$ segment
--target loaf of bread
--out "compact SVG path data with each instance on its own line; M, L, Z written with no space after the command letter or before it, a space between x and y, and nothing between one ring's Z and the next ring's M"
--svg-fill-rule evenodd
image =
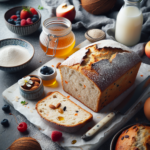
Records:
M123 132L119 137L116 144L115 150L150 150L150 126L140 125L137 124L124 131Z
M72 55L59 66L62 82L63 87L64 91L68 93L88 107L95 112L97 112L117 97L131 86L134 82L141 63L140 57L134 52L125 46L114 41L110 40L103 40L98 42L97 42L81 49Z
M36 104L36 109L40 116L46 120L49 121L51 126L59 130L60 130L71 133L77 131L82 127L89 121L92 120L92 114L83 109L79 106L58 92L52 92L51 94L40 101Z

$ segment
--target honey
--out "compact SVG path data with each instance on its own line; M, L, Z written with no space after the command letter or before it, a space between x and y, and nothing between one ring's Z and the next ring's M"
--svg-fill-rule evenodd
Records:
M64 119L64 117L59 116L58 119L59 121L63 121Z
M55 18L50 18L44 21L44 22L46 21L45 25L43 25L43 31L40 36L40 45L42 49L46 54L46 55L51 56L60 57L64 57L69 56L66 54L70 54L75 44L75 37L72 31L71 30L71 24L69 20L65 18L53 17ZM52 22L56 21L55 22L55 23ZM50 23L49 24L49 25L46 24ZM56 47L56 52L55 50Z
M51 86L55 84L56 84L56 78L55 78L51 80L42 80L44 86Z

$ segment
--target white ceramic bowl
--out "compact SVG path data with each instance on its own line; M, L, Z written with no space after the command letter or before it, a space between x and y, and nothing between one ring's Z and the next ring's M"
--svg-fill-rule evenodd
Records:
M57 74L57 72L55 68L48 66L50 68L54 71L52 74L46 75L42 74L40 71L43 66L38 70L38 76L43 80L47 80L45 81L52 80L55 78L56 78Z
M22 64L17 66L11 67L1 66L0 64L0 70L1 70L11 73L17 72L24 68L29 64L33 57L35 52L34 47L28 42L24 40L15 38L8 38L10 39L6 39L0 40L0 48L5 47L3 46L14 45L18 45L23 47L29 52L30 58L26 62Z
M12 15L15 15L16 11L21 10L22 10L22 6L17 6L19 7L15 7L10 9L5 13L4 17L6 26L8 27L8 29L14 33L22 36L31 34L35 32L40 27L41 21L41 16L40 12L36 10L38 13L39 19L34 23L30 25L22 26L18 26L11 24L7 21ZM24 6L27 7L29 6Z

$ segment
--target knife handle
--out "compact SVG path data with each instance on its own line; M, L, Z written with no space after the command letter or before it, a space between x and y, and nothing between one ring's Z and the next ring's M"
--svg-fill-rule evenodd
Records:
M113 112L110 113L99 122L93 127L88 131L81 137L83 140L87 141L91 139L92 139L93 136L103 127L110 121L115 117L115 113Z

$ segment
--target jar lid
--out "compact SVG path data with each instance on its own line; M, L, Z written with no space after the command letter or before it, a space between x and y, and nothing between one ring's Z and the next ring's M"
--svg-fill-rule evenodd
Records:
M105 39L106 35L105 32L99 29L92 29L88 30L85 34L85 38L91 42L95 42L100 40Z

